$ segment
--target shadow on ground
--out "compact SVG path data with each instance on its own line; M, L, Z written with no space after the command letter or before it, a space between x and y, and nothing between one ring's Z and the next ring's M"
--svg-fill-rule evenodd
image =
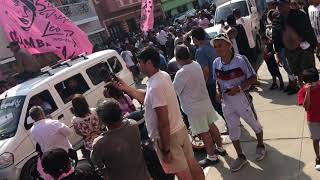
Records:
M235 180L298 180L309 180L313 179L302 171L302 170L305 165L302 161L286 155L282 153L278 150L267 143L265 144L268 152L264 160L257 162L255 159L255 154L256 144L255 137L252 137L246 129L242 128L242 132L241 139L247 139L241 143L242 145L243 151L246 155L249 163L245 166L238 172L231 172L229 167L236 156L235 150L232 145L228 145L228 152L231 156L220 157L221 161L220 163L214 166L209 169L209 174L206 179L212 179ZM220 176L222 178L216 178Z
M272 104L287 105L295 105L297 104L297 100L296 94L292 95L288 95L282 91L281 91L278 89L270 90L269 87L270 87L272 83L272 79L268 80L261 79L260 81L259 79L260 84L259 87L263 90L255 91L263 98L270 99ZM278 95L281 94L280 96Z

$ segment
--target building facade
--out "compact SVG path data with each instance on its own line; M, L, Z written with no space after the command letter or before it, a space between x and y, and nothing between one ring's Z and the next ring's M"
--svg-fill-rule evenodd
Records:
M124 33L133 32L138 32L140 29L141 4L141 0L93 0L93 2L101 23L106 29L108 33L108 35L114 38L120 38ZM160 0L154 0L154 10L155 22L156 22L163 18L164 14L162 10Z
M63 13L68 17L83 31L88 35L89 39L93 45L102 45L105 38L106 40L107 37L107 33L105 28L100 24L99 19L95 10L94 5L94 0L51 0L52 3Z
M194 4L195 4L198 2L194 0L161 0L162 8L166 15L172 17L176 15L180 14L187 11L188 10L194 8Z

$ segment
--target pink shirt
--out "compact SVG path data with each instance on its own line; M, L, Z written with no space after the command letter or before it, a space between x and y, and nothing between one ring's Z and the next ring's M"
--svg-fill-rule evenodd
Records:
M202 18L204 19L200 19L199 22L199 27L205 28L204 29L209 27L210 21L206 18Z

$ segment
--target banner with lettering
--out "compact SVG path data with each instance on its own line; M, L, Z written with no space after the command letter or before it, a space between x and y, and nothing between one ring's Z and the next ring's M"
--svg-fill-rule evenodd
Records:
M153 28L154 22L154 5L153 0L141 0L141 16L140 27L141 31L145 32Z
M18 41L21 47L27 49L30 53L35 54L39 53L52 52L59 56L63 60L71 58L85 52L89 54L92 53L92 45L88 39L88 36L67 17L47 0L0 0L1 5L0 12L0 25L9 41Z

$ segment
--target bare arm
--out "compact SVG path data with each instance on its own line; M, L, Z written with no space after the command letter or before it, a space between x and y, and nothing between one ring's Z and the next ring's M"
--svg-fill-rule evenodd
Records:
M118 87L118 89L123 91L130 95L136 99L141 103L145 102L144 101L146 92L143 90L134 88L126 84L122 79L118 78L118 81L114 84L117 89Z
M203 71L204 76L206 83L208 81L209 77L209 67L207 66L202 69Z
M161 143L162 147L161 151L169 151L170 149L170 125L168 115L168 111L167 106L161 106L163 107L159 107L155 108L156 113L158 118L158 122L160 138Z
M229 90L228 95L233 96L241 91L241 89L245 89L253 84L257 81L257 77L256 75L252 75L249 79L245 80L240 86L241 87L237 86L236 86L230 89L230 92Z
M145 102L144 101L146 92L145 91L141 89L137 89L129 86L130 87L126 90L124 91L126 92L130 95L136 99L141 103Z
M306 110L310 110L310 91L311 85L307 84L306 87L306 92L304 100L303 106Z
M245 89L249 87L257 81L257 76L256 75L252 75L249 79L245 80L240 86L241 86L241 89Z

